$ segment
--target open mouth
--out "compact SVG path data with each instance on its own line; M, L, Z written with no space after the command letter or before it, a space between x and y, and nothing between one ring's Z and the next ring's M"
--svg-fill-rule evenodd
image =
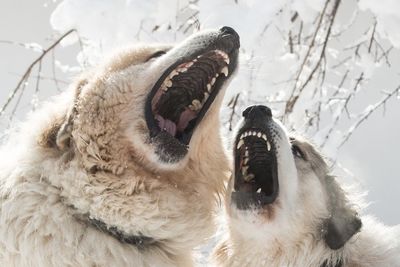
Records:
M156 84L158 88L151 101L151 109L156 128L152 131L164 131L184 145L188 145L194 129L199 123L215 97L224 81L229 76L229 67L230 59L228 54L220 50L212 50L199 55L188 61L179 64L167 70L160 82Z
M239 35L232 28L225 26L216 31L207 31L188 38L182 45L166 53L165 57L173 57L177 60L167 68L157 81L148 95L145 107L145 116L150 135L150 141L154 146L158 159L166 163L175 163L181 160L188 152L191 138L217 96L236 68L240 43Z
M259 129L252 128L240 131L236 140L235 155L235 166L234 189L232 193L232 199L236 204L239 209L247 209L253 207L258 207L273 203L277 197L279 188L277 168L276 149L267 131Z

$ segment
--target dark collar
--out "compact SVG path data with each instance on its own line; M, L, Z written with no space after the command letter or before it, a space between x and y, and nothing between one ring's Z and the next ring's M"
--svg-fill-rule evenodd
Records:
M143 249L147 248L152 245L155 245L156 241L155 239L140 234L136 235L129 235L118 229L117 227L108 225L102 221L92 218L91 219L89 215L75 214L75 218L80 221L84 223L88 226L93 227L102 232L111 236L116 239L121 243L133 245L139 249Z
M326 261L319 267L342 267L343 265L343 263L341 259L337 264L328 264L328 261Z

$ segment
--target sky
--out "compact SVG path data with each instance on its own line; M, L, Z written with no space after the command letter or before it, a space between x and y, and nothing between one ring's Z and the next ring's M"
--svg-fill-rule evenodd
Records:
M360 189L368 191L366 199L370 204L366 212L374 215L387 224L393 225L400 223L400 213L397 205L400 201L400 166L399 162L400 142L400 100L392 99L387 103L385 112L379 111L373 114L368 121L360 126L349 141L339 150L338 162L342 167L347 169L355 176L349 180L360 182ZM1 84L0 97L0 104L4 103L8 94L16 85L21 75L27 67L39 54L16 45L11 45L3 41L9 41L27 43L39 43L45 47L51 43L53 33L49 21L50 15L56 5L53 1L35 0L24 1L20 0L0 0L0 80ZM64 64L77 65L75 57L78 50L77 46L64 48L60 47L56 49L56 58ZM30 110L29 99L23 99L16 115L22 120L26 112ZM47 88L51 95L59 92L53 81L44 80L40 82L40 88ZM70 75L66 75L59 70L55 71L60 80L59 86L63 89L71 79ZM45 61L43 65L43 73L52 73L50 61ZM374 92L366 90L359 97L372 99ZM391 88L390 80L385 84L370 85L385 88ZM35 89L35 81L25 90L30 90L30 97ZM49 95L39 95L39 100L45 100ZM0 129L4 128L6 124L1 121ZM357 106L357 100L352 104Z

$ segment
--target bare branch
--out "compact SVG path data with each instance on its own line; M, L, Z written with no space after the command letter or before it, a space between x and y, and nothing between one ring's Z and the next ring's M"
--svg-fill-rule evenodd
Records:
M302 92L306 87L313 77L315 73L318 69L320 67L321 63L325 56L325 53L331 32L333 24L334 23L338 8L340 4L341 0L336 0L333 7L330 21L327 32L325 36L319 59L304 83L302 85L299 90L298 94L294 97L297 87L297 83L304 68L305 62L306 62L312 47L310 47L315 45L315 39L316 37L323 19L323 15L330 0L327 0L322 15L321 13L321 18L318 23L317 29L314 35L312 43L311 43L305 59L304 60L296 78L295 84L290 97L285 108L285 115L291 112L299 97Z
M371 114L372 114L378 109L382 106L384 106L389 99L400 92L400 86L399 86L391 92L387 94L384 98L369 108L366 113L361 116L356 122L354 125L349 128L349 130L342 140L342 141L339 146L339 148L343 146L349 139L357 128L365 121L369 118Z
M232 110L230 115L229 124L229 131L232 131L233 118L235 113L235 109L237 104L238 99L240 95L240 93L239 93L233 98L234 99L230 102L232 106L231 108Z
M18 91L20 90L23 83L27 81L28 80L32 70L37 64L41 64L41 60L46 56L48 52L55 48L61 41L73 32L76 30L72 29L67 32L60 37L51 45L46 49L43 50L41 55L32 62L28 67L17 84L17 86L12 90L5 103L0 110L0 116L2 116L3 115L5 110L11 102L15 96Z

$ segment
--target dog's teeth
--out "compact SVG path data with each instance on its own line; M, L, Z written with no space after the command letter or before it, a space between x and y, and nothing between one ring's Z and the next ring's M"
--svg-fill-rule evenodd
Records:
M207 86L207 91L210 92L211 91L211 87L212 87L210 83L208 83Z
M245 157L249 157L249 153L247 149L247 148L246 146Z
M165 82L165 86L169 88L170 87L172 86L172 81L170 80L166 80Z
M261 193L261 189L260 187L257 191L257 193Z
M179 72L175 70L174 70L170 73L169 78L171 79L175 76L179 74Z
M194 63L192 61L190 62L189 62L186 64L185 65L186 68L190 68Z
M271 146L269 141L265 142L267 143L267 150L270 151L271 150Z
M237 149L239 149L243 144L244 146L244 141L241 139L240 139L237 145Z
M229 65L230 61L229 57L225 57L224 59L225 63Z
M243 137L248 137L246 136L248 135L246 131L243 135Z
M255 175L254 177L254 174L247 174L249 175L245 175L244 178L245 181L248 182L254 179Z
M257 134L257 137L261 138L261 134L262 135L259 131Z
M254 131L252 133L253 136L256 136L257 133Z
M210 94L206 92L205 91L204 96L203 102L204 102L208 99L209 95Z
M262 137L266 142L267 140L267 136L264 134L263 133Z
M164 85L166 84L163 83L160 88L164 91L166 92L169 88Z
M198 99L194 99L192 102L192 104L196 111L197 110L201 109L201 103Z
M188 69L185 67L183 67L178 70L178 71L182 73L187 71Z
M245 157L243 163L244 165L248 165L247 164L249 160L248 157Z
M242 168L242 172L244 176L247 176L247 172L249 167L247 166L243 166Z
M211 85L215 85L214 84L216 80L216 79L217 78L213 77L210 83Z
M229 73L228 69L229 68L225 66L226 67L222 68L221 73L222 73L226 76L224 77L227 77Z

